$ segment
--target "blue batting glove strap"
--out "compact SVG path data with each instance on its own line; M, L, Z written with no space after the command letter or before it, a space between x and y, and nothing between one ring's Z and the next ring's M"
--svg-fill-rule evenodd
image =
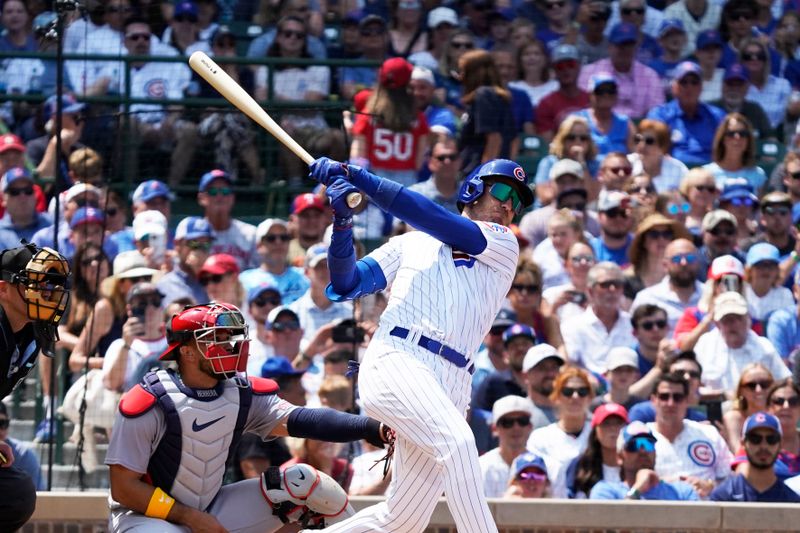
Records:
M353 210L347 203L347 198L349 194L359 192L359 190L349 182L339 178L327 187L326 192L333 210L335 218L352 218Z
M326 157L321 157L312 162L310 166L309 177L322 184L327 186L338 179L348 179L348 170L346 164Z

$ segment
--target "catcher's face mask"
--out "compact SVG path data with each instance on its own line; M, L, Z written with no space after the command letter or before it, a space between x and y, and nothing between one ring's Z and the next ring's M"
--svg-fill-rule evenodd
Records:
M28 317L32 320L54 325L58 325L62 318L69 302L69 286L68 282L70 271L67 261L58 252L46 247L37 249L28 263L25 269L16 276L16 282L26 304Z

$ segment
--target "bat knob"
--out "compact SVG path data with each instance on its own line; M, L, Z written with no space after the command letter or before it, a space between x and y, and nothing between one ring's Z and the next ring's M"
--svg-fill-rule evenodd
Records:
M362 199L362 195L359 193L350 193L347 197L347 205L351 208L355 208L361 203Z

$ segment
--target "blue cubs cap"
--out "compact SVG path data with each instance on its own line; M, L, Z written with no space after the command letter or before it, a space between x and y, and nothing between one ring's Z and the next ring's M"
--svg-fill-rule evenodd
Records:
M293 376L298 376L303 375L304 371L295 370L288 359L282 356L274 356L266 359L261 368L261 377L270 379Z
M615 77L610 73L604 72L600 72L595 74L590 77L588 86L589 92L594 92L596 88L602 85L607 84L612 84L616 87L618 83Z
M737 80L745 81L749 82L750 80L749 72L746 67L739 63L734 63L727 67L725 71L723 80L726 82L728 81Z
M617 449L621 452L629 442L638 437L643 437L648 439L655 443L657 439L645 423L638 421L634 421L623 428L620 432L617 439Z
M681 20L673 18L669 19L664 19L660 25L657 32L658 38L661 38L673 31L677 31L681 32L685 34L686 30L684 25Z
M87 106L83 103L78 102L74 96L70 94L64 94L61 99L62 105L62 110L63 114L76 114L82 110ZM56 114L57 95L51 95L45 102L43 108L43 117L46 122Z
M746 254L746 265L751 266L764 261L770 261L776 264L780 264L780 252L774 245L764 242L763 242L752 245Z
M202 238L214 238L214 232L210 224L205 218L194 216L189 216L180 221L176 229L174 239L176 240L188 240Z
M75 212L70 222L70 229L74 229L81 225L89 223L98 223L102 224L104 222L105 218L103 210L93 207L82 207Z
M696 39L696 48L701 49L712 46L721 47L723 46L723 40L718 30L710 29L699 33Z
M19 167L14 167L7 171L0 179L0 190L5 192L9 187L13 183L20 180L26 180L32 183L33 180L30 174L25 168Z
M779 420L772 414L761 411L749 416L745 421L742 430L742 438L755 429L764 428L770 429L782 436L782 429Z
M272 291L276 293L280 296L280 291L276 284L265 282L250 288L247 293L247 299L248 305L255 300L265 292Z
M632 24L623 22L617 24L612 28L608 38L610 43L616 45L638 41L638 28Z
M502 342L506 345L514 338L522 336L530 338L535 343L537 338L534 330L529 326L517 323L505 330L502 337Z
M510 310L506 309L501 309L496 316L492 324L491 328L505 327L507 328L511 326L516 322L517 318L516 313Z
M702 81L702 72L698 64L691 61L683 61L677 66L673 72L673 81L679 81L688 75L697 75Z
M168 186L164 182L155 179L145 181L139 184L132 195L132 200L134 203L141 202L147 202L159 197L164 197L171 201L175 201L175 197Z
M512 466L513 476L517 477L520 473L529 468L536 468L547 475L546 464L542 458L530 452L524 452L515 459Z
M186 17L194 21L198 21L198 11L196 6L194 2L188 1L182 1L176 5L174 11L173 15L173 19L180 17Z
M209 186L213 181L217 179L221 179L226 180L229 184L233 184L233 179L228 173L223 170L219 169L214 169L202 175L199 185L199 192L205 192Z
M729 201L735 198L750 198L754 203L758 203L758 198L749 182L745 178L737 177L724 180L721 195L720 193L719 202L724 202Z

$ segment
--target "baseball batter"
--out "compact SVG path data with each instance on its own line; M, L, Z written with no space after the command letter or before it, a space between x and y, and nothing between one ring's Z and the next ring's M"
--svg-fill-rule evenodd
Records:
M508 227L515 214L534 201L523 169L513 161L497 159L483 164L461 186L458 203L462 216L449 212L421 195L357 167L322 158L311 164L311 176L325 186L334 211L334 229L328 255L331 282L327 292L331 299L353 299L392 286L389 302L359 370L360 395L366 413L392 426L397 433L394 477L385 501L325 530L334 532L421 531L427 526L438 497L444 492L460 533L498 531L484 497L475 439L464 417L469 403L474 354L488 330L511 285L519 253L518 243ZM345 197L357 189L367 194L376 205L420 230L396 237L360 261L355 260L352 236L352 214Z
M164 370L148 373L141 383L122 396L105 463L110 465L110 530L114 532L149 531L172 533L194 531L251 533L275 531L288 521L334 522L353 514L343 490L332 478L303 463L281 470L273 466L260 477L222 486L226 463L244 431L264 437L289 435L338 442L365 439L382 447L391 437L391 430L374 420L326 409L303 409L278 398L276 382L260 378L245 379L240 373L246 368L249 340L243 316L235 306L222 302L188 307L171 319L167 327L168 347L160 359L177 359L179 372Z

